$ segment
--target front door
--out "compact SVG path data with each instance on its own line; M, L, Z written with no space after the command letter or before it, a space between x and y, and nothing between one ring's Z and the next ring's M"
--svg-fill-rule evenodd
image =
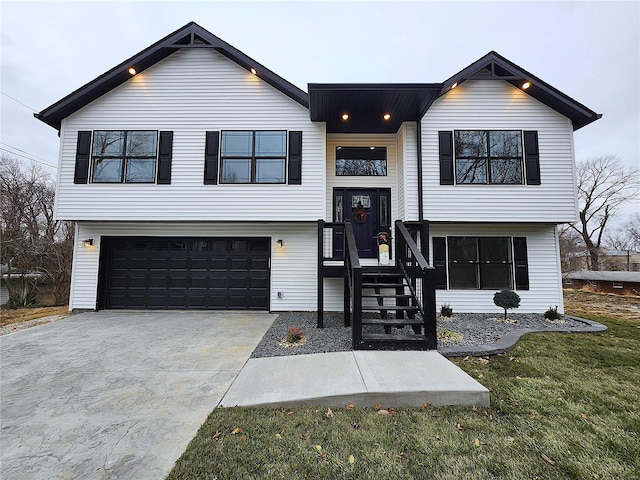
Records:
M333 199L334 222L343 223L346 219L351 221L360 258L377 258L378 252L376 235L381 232L390 233L390 189L342 188L335 188ZM344 241L343 232L334 229L334 257L342 257L344 250Z

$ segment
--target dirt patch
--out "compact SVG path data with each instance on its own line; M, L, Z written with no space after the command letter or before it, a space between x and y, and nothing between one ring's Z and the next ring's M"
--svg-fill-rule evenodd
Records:
M640 297L625 296L566 289L563 292L566 313L577 315L593 315L624 320L636 320L640 319Z
M15 309L10 309L2 308L0 311L0 326L4 326L23 322L44 317L59 315L67 316L70 315L68 306L58 306L54 307L23 308Z

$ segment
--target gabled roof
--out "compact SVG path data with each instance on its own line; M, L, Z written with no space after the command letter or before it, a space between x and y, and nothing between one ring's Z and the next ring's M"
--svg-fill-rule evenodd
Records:
M257 76L272 86L302 105L308 108L308 94L214 35L194 22L190 23L172 33L88 83L42 111L33 115L38 119L59 130L62 120L131 78L129 68L133 67L138 73L143 71L182 48L211 48L225 56L247 70L255 69Z
M492 50L486 55L459 72L444 82L440 94L442 95L449 91L453 86L472 79L493 79L506 81L518 88L523 89L526 93L554 110L571 119L574 131L599 119L603 116L593 111L502 56ZM526 89L522 87L525 81L531 85Z

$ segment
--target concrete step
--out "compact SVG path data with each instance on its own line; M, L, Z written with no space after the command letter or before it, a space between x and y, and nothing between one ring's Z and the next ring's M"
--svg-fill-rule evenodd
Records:
M224 407L246 406L292 407L297 406L326 406L339 408L353 402L357 407L372 407L378 403L386 407L420 406L426 403L436 406L446 405L489 406L489 391L459 368L435 351L360 351L356 351L250 359L232 384L221 402ZM291 372L306 372L292 381Z

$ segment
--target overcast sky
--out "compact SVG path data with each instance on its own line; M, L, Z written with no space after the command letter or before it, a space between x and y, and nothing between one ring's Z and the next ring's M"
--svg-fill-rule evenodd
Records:
M190 21L194 21L305 91L308 83L387 82L442 82L492 49L604 117L574 133L577 161L613 153L629 166L640 167L640 1L573 2L347 2L203 2L116 1L41 2L0 0L1 34L1 149L53 164L57 163L58 147L57 131L34 118L32 112L41 110Z

